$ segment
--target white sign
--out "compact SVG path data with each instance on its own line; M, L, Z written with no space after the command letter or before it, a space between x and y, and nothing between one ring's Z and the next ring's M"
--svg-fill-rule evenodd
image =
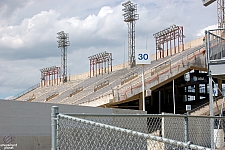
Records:
M191 109L191 105L186 105L186 111L190 111Z
M146 50L136 50L136 64L151 64L150 57L150 51Z
M218 96L218 89L217 88L213 88L213 96Z

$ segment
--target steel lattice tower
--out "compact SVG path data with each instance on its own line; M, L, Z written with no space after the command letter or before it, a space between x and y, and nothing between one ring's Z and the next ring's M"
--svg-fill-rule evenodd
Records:
M224 30L225 26L224 11L224 0L217 0L217 6L218 20L218 28L223 28Z
M225 13L224 8L224 0L202 0L204 6L206 6L206 7L210 5L216 1L217 1L217 8L218 22L218 28L223 28L224 30L225 26L225 24L224 11Z
M56 42L58 42L58 48L62 49L61 50L61 77L63 80L63 82L67 82L67 46L71 45L70 44L69 41L69 37L68 33L64 33L64 31L59 32L58 33L57 32L58 36L57 38L60 39Z
M124 12L123 17L124 15L124 22L127 22L128 26L128 61L131 67L135 66L135 21L139 19L139 15L137 13L137 4L134 4L130 1L128 1L122 4L123 7L124 5L124 9L122 9Z

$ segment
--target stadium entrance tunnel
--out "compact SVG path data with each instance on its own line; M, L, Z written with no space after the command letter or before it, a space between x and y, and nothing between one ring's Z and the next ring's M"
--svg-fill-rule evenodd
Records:
M151 96L145 97L145 107L148 114L161 114L162 112L169 113L174 113L174 100L175 102L175 114L182 114L186 113L186 105L191 105L191 109L193 110L199 107L208 103L209 102L208 87L208 78L207 73L202 71L196 70L192 70L176 78L166 82L158 87L156 86L151 88ZM104 107L116 108L127 109L142 110L142 93L140 93L128 99L121 102L113 103L104 105ZM222 80L214 79L215 82L220 86L218 87L222 89L222 84L223 84ZM219 93L216 97L220 97ZM173 93L174 90L174 95Z

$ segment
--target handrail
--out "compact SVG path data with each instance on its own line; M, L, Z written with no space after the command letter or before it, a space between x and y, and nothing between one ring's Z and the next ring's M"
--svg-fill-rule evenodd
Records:
M27 93L30 93L28 92L32 91L40 86L40 83L37 84L25 90L14 96L14 100L15 100L21 97Z
M189 111L189 113L192 113L198 110L199 110L204 107L210 104L208 103L210 102L207 102ZM224 96L222 95L220 96L219 96L212 101L216 102Z
M165 61L150 69L151 71L151 75L153 75L157 72L159 72L159 71L164 69L168 67L169 66L171 66L171 59L166 61Z
M121 85L122 85L127 82L138 76L138 73L136 72L134 72L128 75L123 78L122 77Z

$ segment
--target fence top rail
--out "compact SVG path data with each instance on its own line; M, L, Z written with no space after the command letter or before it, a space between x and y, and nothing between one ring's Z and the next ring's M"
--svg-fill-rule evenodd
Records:
M168 144L176 146L185 147L193 149L200 149L211 150L208 148L192 144L189 142L187 143L174 140L157 136L150 134L148 134L131 130L122 128L109 125L101 123L99 123L92 121L83 119L70 116L62 114L58 114L58 117L66 118L72 120L92 125L110 129L115 130L126 133L130 134L134 136L137 136L145 138L152 140L163 142L167 144Z
M176 117L184 118L182 117L195 118L200 118L217 119L225 119L225 115L224 117L222 116L197 116L189 115L173 114L96 114L80 113L61 113L58 115L65 115L75 117L83 116L84 117L174 117L178 118Z

